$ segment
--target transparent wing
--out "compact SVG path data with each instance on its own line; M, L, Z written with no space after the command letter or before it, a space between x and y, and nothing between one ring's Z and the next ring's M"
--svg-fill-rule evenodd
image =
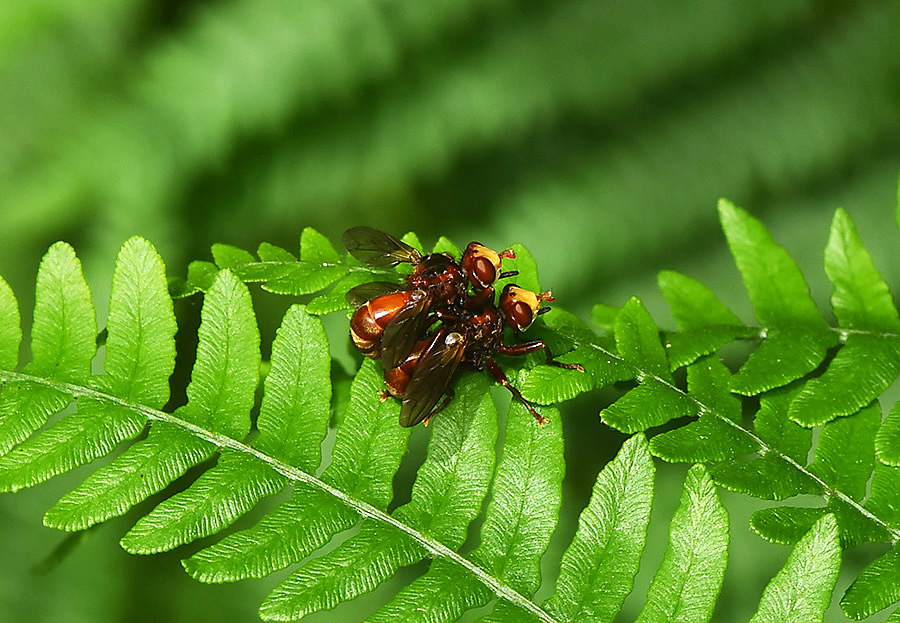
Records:
M358 260L367 265L376 267L395 266L400 263L415 263L422 257L418 250L388 234L370 227L358 226L346 230L342 238L344 246Z
M408 427L414 426L426 418L432 411L449 385L465 352L465 340L459 333L445 334L442 330L438 335L439 342L423 354L405 392L399 419L401 426Z
M346 301L351 305L358 308L373 299L386 294L391 294L403 290L404 286L401 284L379 281L362 284L354 287L347 291L345 295Z
M428 315L430 304L430 297L424 295L420 298L413 299L397 312L395 316L385 328L382 339L382 357L385 369L391 369L404 362L418 341L422 339L430 323Z

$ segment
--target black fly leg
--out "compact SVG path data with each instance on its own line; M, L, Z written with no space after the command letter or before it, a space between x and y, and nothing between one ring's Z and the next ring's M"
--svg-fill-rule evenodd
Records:
M497 349L497 352L507 355L518 356L523 356L542 349L546 352L546 364L558 367L584 372L584 368L579 364L567 364L556 361L550 349L546 343L541 340L533 340L524 343L512 345L501 344Z
M488 370L496 381L508 389L512 393L514 397L522 403L536 419L540 427L544 427L549 420L536 411L536 410L522 395L519 390L511 385L502 369L489 357L485 361L485 365Z

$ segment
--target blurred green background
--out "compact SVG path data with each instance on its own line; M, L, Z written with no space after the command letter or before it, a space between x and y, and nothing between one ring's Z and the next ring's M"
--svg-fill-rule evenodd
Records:
M900 279L894 211L900 159L900 7L897 1L543 0L9 0L0 3L0 272L17 292L27 317L37 262L50 243L62 238L77 246L102 314L115 251L128 236L142 234L159 246L172 274L183 275L190 259L209 259L209 244L223 242L253 249L263 240L296 250L301 228L312 225L336 241L348 225L369 224L398 235L414 229L428 246L442 233L462 245L475 238L494 248L520 241L532 251L559 303L585 318L596 301L619 305L634 294L643 299L662 326L672 326L654 283L659 269L677 269L703 280L749 322L750 310L717 223L715 200L725 196L760 217L801 264L825 313L830 291L821 266L830 217L837 206L847 207L890 284ZM149 558L128 557L116 543L135 515L98 527L76 543L39 525L43 510L87 473L84 469L38 489L0 498L0 621L249 621L274 579L211 587L189 581L176 560L188 552ZM733 517L731 562L716 621L749 619L764 586L784 561L788 549L764 543L749 532L746 520L756 503L723 493ZM552 548L564 548L596 473L622 440L596 422L604 396L587 396L563 407L568 443L567 509ZM661 465L651 541L637 591L619 620L633 619L662 551L684 470ZM312 620L361 617L389 597L390 589ZM33 570L60 544L75 545L60 563L42 574ZM866 563L872 552L845 553L848 569ZM260 310L264 333L281 318ZM413 450L421 452L428 432L416 431ZM834 607L827 621L845 620Z

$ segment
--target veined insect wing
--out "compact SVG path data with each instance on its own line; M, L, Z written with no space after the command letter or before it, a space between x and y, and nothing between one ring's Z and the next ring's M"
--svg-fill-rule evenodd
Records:
M342 236L343 243L352 256L366 265L377 267L395 266L400 263L413 263L419 261L422 256L418 250L391 235L376 229L364 226L358 226L347 229Z
M465 352L465 339L461 334L454 332L446 333L442 331L437 334L439 341L426 351L419 360L415 371L406 389L400 413L400 425L406 427L414 426L429 416L448 387Z

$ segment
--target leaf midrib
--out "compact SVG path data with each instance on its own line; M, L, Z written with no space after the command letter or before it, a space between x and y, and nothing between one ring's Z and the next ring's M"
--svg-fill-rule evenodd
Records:
M900 541L900 529L894 528L885 520L876 515L845 493L829 484L813 472L790 456L771 446L753 432L748 430L713 407L705 403L690 393L678 387L671 382L656 375L652 372L630 362L593 341L588 341L586 345L600 352L605 356L612 358L637 371L644 380L652 378L671 390L677 392L698 406L698 414L706 412L744 434L758 444L761 453L769 453L778 457L795 469L818 484L825 492L825 496L833 496L846 504L868 519L874 522L885 530L894 542ZM853 333L900 339L900 335L863 330L857 330L829 327L829 329L842 335ZM558 331L573 341L576 345L585 344L574 335ZM768 329L759 327L759 335L764 336Z

